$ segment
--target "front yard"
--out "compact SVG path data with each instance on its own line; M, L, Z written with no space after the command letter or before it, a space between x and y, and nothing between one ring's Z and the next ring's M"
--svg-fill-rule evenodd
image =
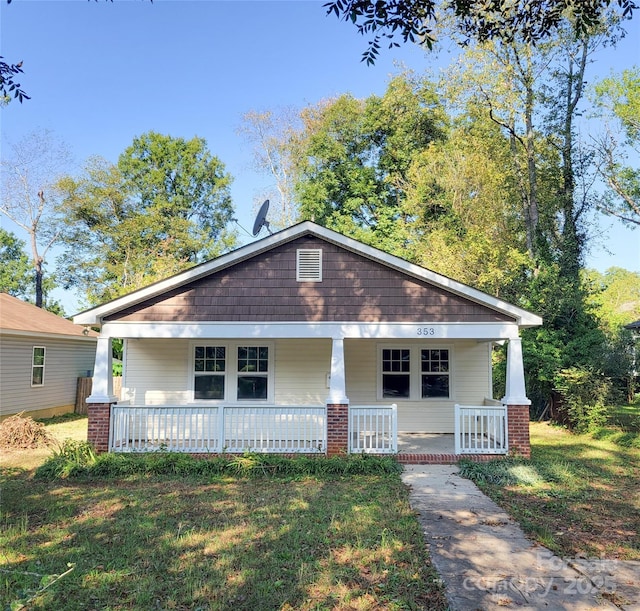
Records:
M29 609L288 609L446 609L439 578L430 565L420 526L408 503L408 494L397 473L338 476L334 474L273 476L262 471L253 476L205 475L94 475L52 481L34 478L34 468L43 462L47 451L3 454L0 458L0 610L26 602ZM598 436L576 435L544 423L531 424L533 459L462 465L463 472L477 481L483 490L509 511L532 537L563 556L640 560L640 445L602 430ZM82 438L86 419L53 423L48 427L59 436Z

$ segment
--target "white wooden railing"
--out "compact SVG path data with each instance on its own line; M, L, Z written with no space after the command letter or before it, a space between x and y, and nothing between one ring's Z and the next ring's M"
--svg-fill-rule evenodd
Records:
M507 408L503 405L495 406L467 406L455 405L455 454L506 454L508 450Z
M393 454L397 453L398 444L397 439L397 406L393 404L384 406L350 406L349 411L349 453L360 453Z
M287 453L313 453L324 452L326 447L326 408L303 406L228 407L188 406L122 406L114 405L111 412L110 441L110 452L143 452L163 450L178 452L199 453L220 452L239 453L249 451Z

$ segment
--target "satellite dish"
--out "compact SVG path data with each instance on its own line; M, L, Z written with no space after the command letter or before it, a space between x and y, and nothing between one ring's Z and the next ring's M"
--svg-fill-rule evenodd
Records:
M256 217L253 227L253 236L255 237L259 234L263 227L266 227L270 234L272 234L269 223L266 219L269 207L269 201L268 199L263 202L260 208Z

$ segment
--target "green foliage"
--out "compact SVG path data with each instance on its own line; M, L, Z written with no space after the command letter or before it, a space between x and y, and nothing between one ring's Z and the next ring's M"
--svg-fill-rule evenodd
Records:
M63 479L80 475L85 474L91 470L97 463L98 456L89 442L66 439L58 450L54 451L52 456L36 470L36 477L44 478L48 479L59 478Z
M562 398L560 409L560 421L566 423L571 430L581 433L592 431L606 423L607 419L607 409L605 404L609 391L609 381L602 375L590 369L573 367L559 371L556 378L556 388L560 391Z
M205 141L198 137L187 140L150 132L138 138L121 155L116 166L96 158L89 161L82 178L65 177L58 185L64 195L61 205L67 228L64 234L66 252L59 262L67 286L76 286L84 291L90 304L108 300L166 277L217 255L234 245L234 238L226 229L233 212L229 190L231 178L224 170L223 164L209 152Z
M301 216L383 250L406 258L411 256L406 247L412 239L411 230L414 214L406 208L410 168L415 157L444 135L445 119L431 84L411 82L406 76L392 79L383 97L371 96L362 101L346 94L303 112L304 129L291 144L299 161L296 188L300 204Z
M27 244L12 233L0 227L0 291L25 300L34 292L28 288L33 286L33 270L28 257L24 249Z
M47 479L83 476L117 478L140 474L214 478L222 476L233 476L248 477L274 475L290 477L324 475L364 475L397 473L401 471L401 467L394 457L382 457L365 454L339 456L328 458L317 456L283 456L250 452L238 455L223 455L204 458L195 457L188 454L171 452L161 452L138 454L127 454L107 453L96 456L91 447L85 442L72 442L68 440L62 450L51 457L36 471L36 477Z

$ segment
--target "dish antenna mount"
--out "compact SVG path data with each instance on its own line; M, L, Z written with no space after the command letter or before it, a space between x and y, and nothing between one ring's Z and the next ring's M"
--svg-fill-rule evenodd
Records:
M260 208L255 219L253 227L253 236L255 237L259 234L263 227L266 227L270 235L272 235L269 222L266 219L267 214L269 209L269 201L267 198L263 203Z

